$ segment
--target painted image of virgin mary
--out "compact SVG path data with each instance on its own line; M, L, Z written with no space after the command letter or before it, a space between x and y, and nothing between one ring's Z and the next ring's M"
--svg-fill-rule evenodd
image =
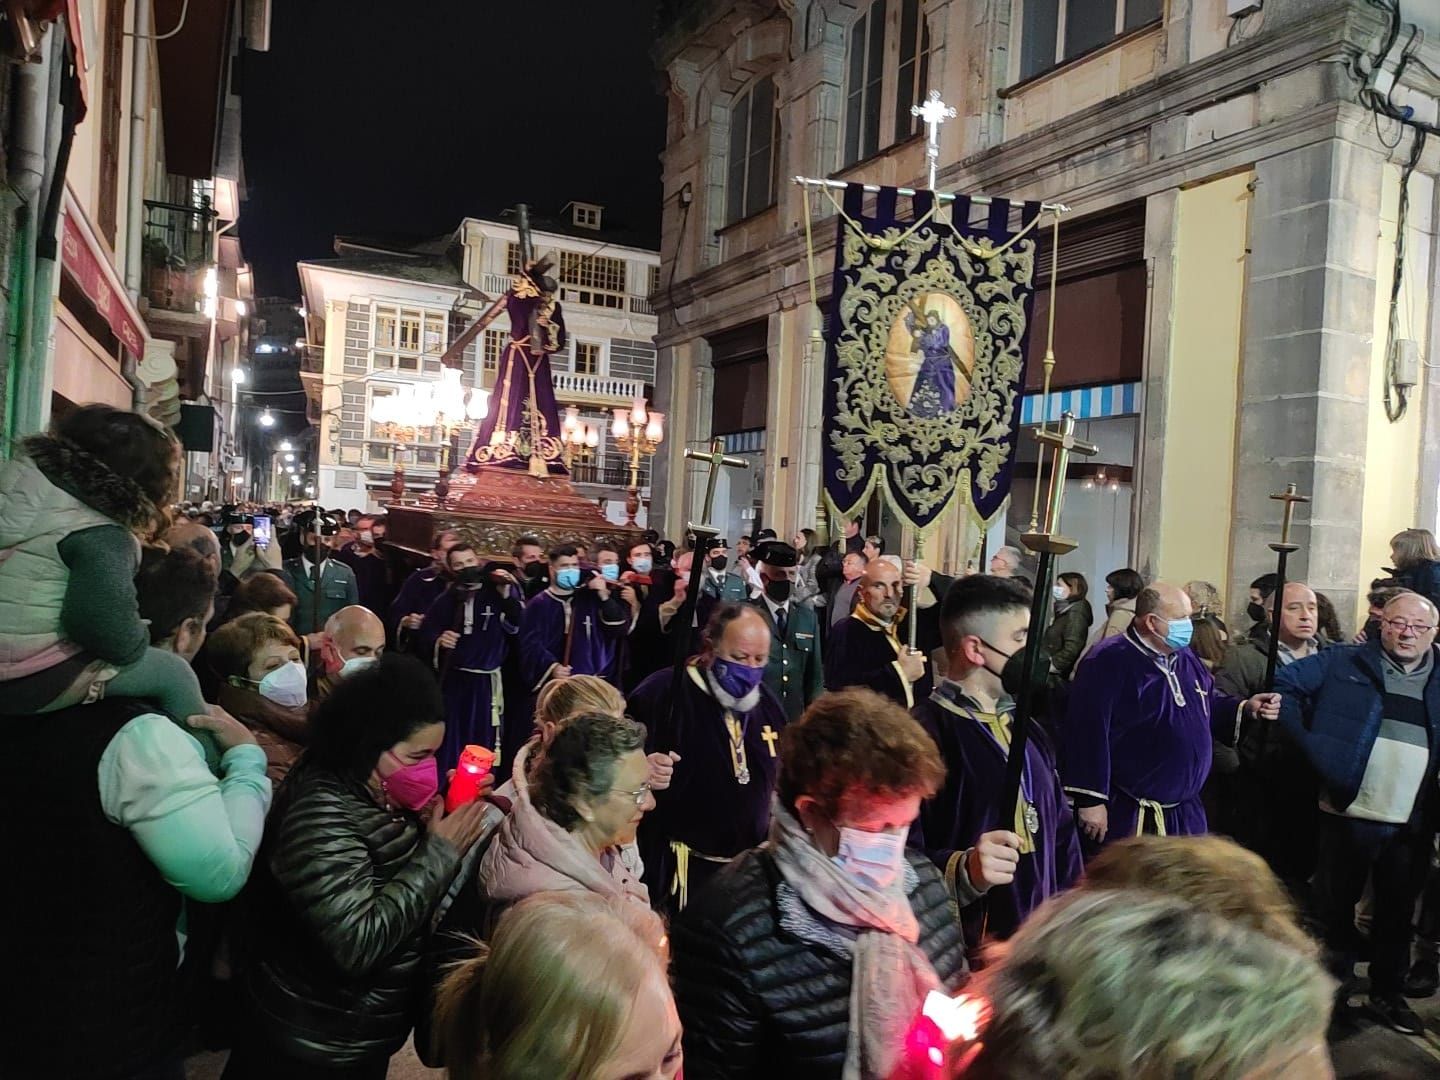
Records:
M943 293L930 293L913 298L892 324L886 350L887 378L898 401L913 417L928 419L952 412L969 394L973 347L969 320L953 298Z

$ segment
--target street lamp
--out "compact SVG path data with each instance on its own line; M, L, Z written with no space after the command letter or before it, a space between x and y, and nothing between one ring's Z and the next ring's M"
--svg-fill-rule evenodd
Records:
M232 379L235 384L243 384L246 380L246 374L243 368L236 366L232 371Z
M268 428L273 426L276 421L267 406L264 410L259 418L259 424L263 427Z
M284 459L287 463L292 462L296 459L293 453L288 453L284 455Z
M293 448L290 442L287 440L282 442L279 448L282 452L291 451Z
M428 386L428 394L422 401L427 426L437 428L443 436L445 455L434 490L438 506L443 508L450 490L450 478L460 454L459 433L485 418L488 411L488 391L478 388L467 389L463 386L460 368L446 366L442 370L440 382Z
M630 457L630 481L626 497L627 527L637 527L636 517L641 505L639 494L639 467L643 456L652 456L663 442L664 414L648 410L644 397L636 397L629 411L622 407L615 407L612 434L620 451Z

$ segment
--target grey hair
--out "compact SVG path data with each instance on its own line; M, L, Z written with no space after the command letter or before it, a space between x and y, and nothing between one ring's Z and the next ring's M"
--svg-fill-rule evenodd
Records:
M576 799L595 800L612 791L619 762L622 757L644 747L647 730L632 719L599 712L585 712L572 717L557 732L542 756L531 784L531 800L544 816L567 830L573 830L581 820Z
M1146 1080L1175 1077L1210 1080L1240 1076L1323 1041L1333 1002L1334 982L1314 960L1273 939L1196 910L1175 899L1136 892L1080 891L1055 899L1034 914L1010 942L1001 962L980 976L979 987L992 1011L973 1074L988 1080L1018 1080L1044 1076L1084 1080Z

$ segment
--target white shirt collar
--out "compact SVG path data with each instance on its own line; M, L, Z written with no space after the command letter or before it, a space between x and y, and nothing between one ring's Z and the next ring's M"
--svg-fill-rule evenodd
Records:
M762 597L772 616L778 620L778 613L781 611L788 611L788 601L783 604L778 604L771 599L768 594L762 593Z

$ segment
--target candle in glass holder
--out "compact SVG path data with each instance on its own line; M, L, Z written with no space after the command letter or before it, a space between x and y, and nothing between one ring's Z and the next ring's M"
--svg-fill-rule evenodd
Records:
M464 748L446 794L445 803L445 813L452 813L461 806L475 800L480 794L482 782L491 769L495 759L494 752L480 745L470 744Z

